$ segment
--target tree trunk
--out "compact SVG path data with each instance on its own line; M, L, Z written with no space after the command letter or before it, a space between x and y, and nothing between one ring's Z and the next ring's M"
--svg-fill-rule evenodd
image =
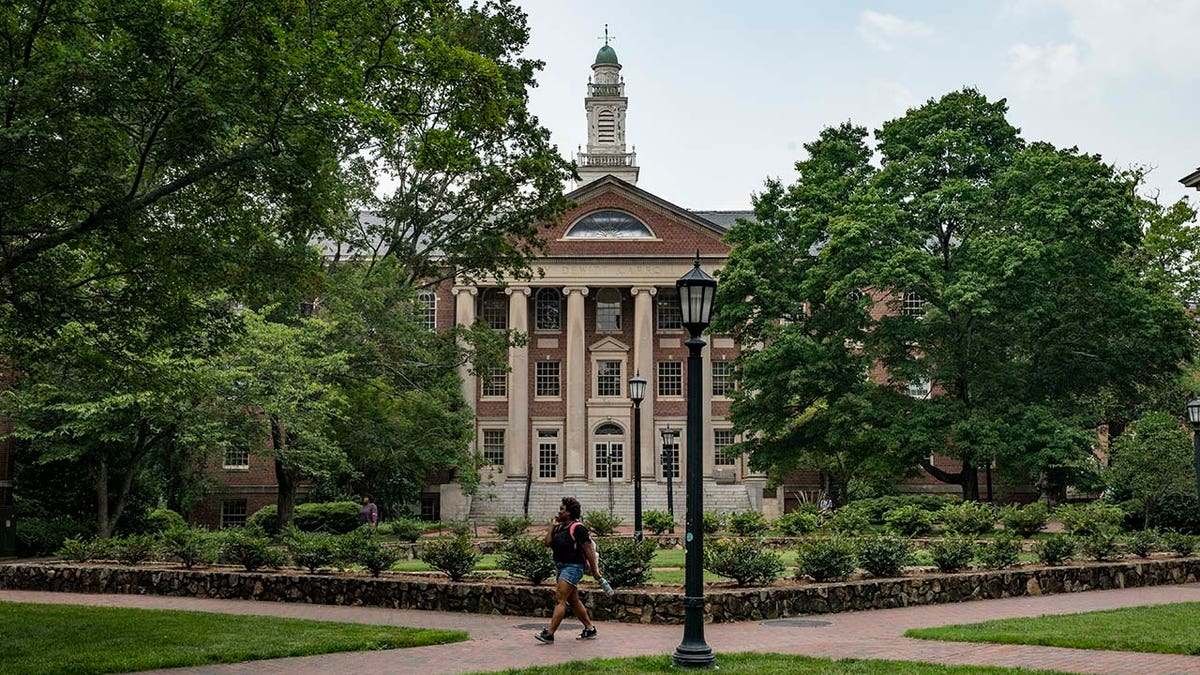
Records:
M963 501L979 501L980 497L979 488L978 472L976 467L968 460L963 460L962 467L960 474L960 484L962 488Z
M109 528L108 505L108 472L107 457L101 454L95 464L93 472L97 502L97 537L102 538L107 538L111 536L111 532Z
M275 463L275 473L277 484L277 515L279 528L283 528L292 524L296 500L296 495L299 473L297 469L289 465L281 459L285 454L287 446L287 435L280 420L273 415L270 420L273 448L276 456Z

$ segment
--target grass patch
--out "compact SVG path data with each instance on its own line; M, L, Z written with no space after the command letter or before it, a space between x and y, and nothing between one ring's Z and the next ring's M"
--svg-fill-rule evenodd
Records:
M409 572L427 572L436 570L426 563L418 559L402 560L395 563L391 568L391 570ZM483 554L475 568L477 571L495 571L500 570L499 562L500 554Z
M835 660L780 654L738 653L734 654L718 654L716 660L721 673L742 673L794 675L1007 675L1039 673L1043 675L1054 672L992 667L970 666L949 666L903 661L845 659ZM670 655L616 659L601 659L571 662L557 665L505 671L508 675L577 675L581 673L678 673L679 669L672 667Z
M405 648L467 640L466 632L313 621L259 616L243 616L196 612L0 602L0 672L33 674L64 673L80 674L122 672L246 661L337 652Z
M1085 613L996 620L972 624L908 630L906 636L916 638L949 641L1039 645L1088 649L1195 655L1200 654L1200 635L1194 628L1200 621L1200 602L1134 607Z

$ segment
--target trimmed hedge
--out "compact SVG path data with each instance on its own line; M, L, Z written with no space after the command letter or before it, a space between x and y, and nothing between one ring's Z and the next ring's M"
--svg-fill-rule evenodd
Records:
M292 524L299 530L307 532L325 532L335 534L345 534L353 531L359 527L361 506L355 502L319 502L299 504L295 508ZM245 526L260 529L269 534L276 534L280 531L276 505L267 505L255 512L247 521Z

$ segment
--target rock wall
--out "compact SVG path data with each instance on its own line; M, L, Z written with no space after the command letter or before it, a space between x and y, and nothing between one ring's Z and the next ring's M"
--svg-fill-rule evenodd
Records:
M361 575L333 575L236 571L228 568L193 570L43 563L0 564L0 589L66 592L140 594L454 611L521 616L550 616L554 604L553 587L477 582L455 583L394 575L376 579ZM758 620L791 616L1106 589L1196 582L1200 575L1200 558L1154 560L871 580L740 589L732 588L711 589L706 592L706 620L717 622ZM583 589L583 597L595 619L627 622L679 624L684 616L682 592L660 590L620 590L611 598L596 590Z

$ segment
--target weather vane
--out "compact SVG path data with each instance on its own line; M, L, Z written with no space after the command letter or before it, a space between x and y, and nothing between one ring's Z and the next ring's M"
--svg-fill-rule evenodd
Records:
M607 22L604 26L605 30L605 33L602 39L603 39L606 47L608 45L610 40L616 40L615 36L610 38L608 28ZM599 37L596 39L601 39Z

